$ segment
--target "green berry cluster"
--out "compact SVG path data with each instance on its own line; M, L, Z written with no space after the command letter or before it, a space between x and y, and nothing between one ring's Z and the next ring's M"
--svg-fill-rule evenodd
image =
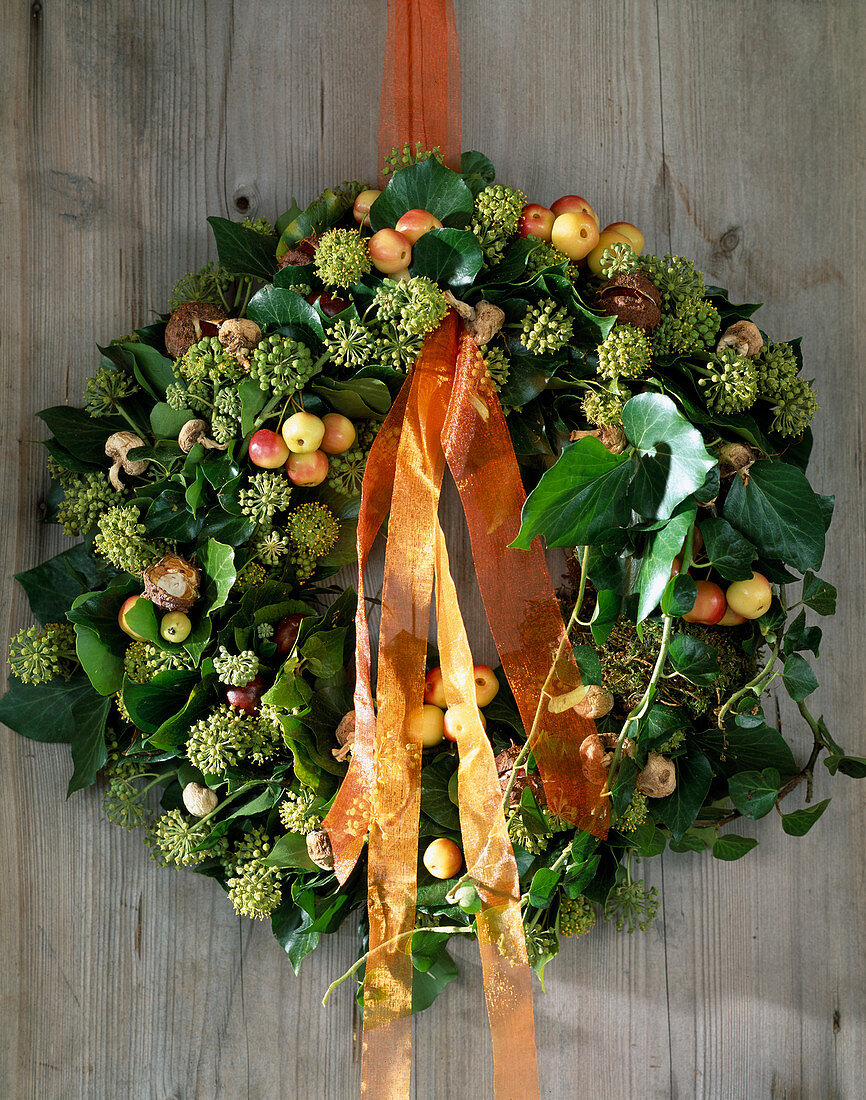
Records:
M162 866L193 866L202 862L207 856L206 852L193 850L206 838L206 829L197 819L185 814L179 809L174 809L158 816L148 831L147 840L151 848L151 857Z
M109 509L115 506L122 497L111 485L107 474L102 472L78 473L62 469L50 459L49 466L53 478L63 490L63 497L58 506L58 520L66 534L74 537L86 534L96 527L101 516Z
M357 318L338 320L327 329L325 336L325 346L331 360L339 366L347 368L360 367L373 358L376 345L375 336Z
M266 566L274 566L289 552L289 545L287 537L277 530L266 526L260 527L253 544L254 553L258 560Z
M241 568L237 575L236 584L239 593L243 594L261 586L267 578L268 574L266 569L258 562L252 559Z
M560 306L552 299L543 299L537 307L530 306L522 320L520 341L532 355L539 355L557 351L568 344L573 330L573 320L568 314L566 307Z
M568 937L579 936L587 933L595 926L597 919L595 908L589 900L582 895L575 899L563 897L560 902L558 918L558 929L560 934Z
M133 762L120 757L115 761L109 755L109 763L103 773L108 785L103 796L103 810L112 823L122 828L131 829L147 825L151 818L143 799L144 791L135 782L140 773L140 766Z
M305 835L309 832L320 827L323 819L319 814L309 812L314 799L313 791L308 788L302 786L298 792L290 790L286 791L285 798L279 805L279 817L284 828L289 832Z
M655 285L662 295L663 305L668 309L673 309L682 301L688 298L703 297L705 290L703 277L692 262L682 257L672 255L668 253L662 258L651 255L644 255L639 258L639 267L642 273Z
M115 412L123 400L135 393L140 389L135 380L105 360L103 365L85 382L85 407L91 416L97 417L110 415Z
M527 199L520 191L501 185L492 185L483 189L476 198L471 228L478 240L487 263L492 264L501 259L507 240L516 233L520 217Z
M526 826L521 813L517 810L508 821L508 832L510 840L530 854L536 855L545 851L553 834L552 831L539 834L529 830Z
M420 141L416 141L413 145L407 142L401 147L393 146L389 155L385 157L381 175L386 177L403 168L430 159L435 159L442 163L443 157L438 146L428 149L424 149Z
M620 390L614 380L610 387L598 390L594 389L587 390L582 401L582 408L584 415L589 422L599 427L614 426L621 425L624 405L629 396L628 392Z
M124 671L130 680L141 684L150 682L160 672L183 670L195 667L194 659L182 647L176 647L170 650L162 649L145 641L135 641L127 647L124 657Z
M265 470L249 477L246 486L239 491L238 501L241 512L260 524L268 524L276 513L287 510L292 499L292 487L287 478L280 472Z
M653 351L657 354L686 355L696 351L702 351L714 344L720 325L720 318L717 310L706 298L688 297L678 303L674 313L665 316L653 335L652 342Z
M627 930L630 934L639 929L644 932L650 925L655 917L659 905L656 887L647 889L642 880L624 882L614 886L610 892L606 901L604 910L605 920L615 920L617 931Z
M640 377L649 369L651 362L651 348L647 336L640 330L628 324L618 324L613 327L604 341L597 349L598 359L598 372L601 376L613 379L621 378L632 379Z
M210 262L197 272L185 274L175 285L171 293L169 307L172 312L187 302L206 302L216 306L227 306L224 295L232 283L232 276L220 266Z
M755 402L757 395L757 376L752 360L739 354L732 347L726 347L714 357L712 362L699 378L699 383L704 389L708 406L714 411L723 415L735 414L751 407Z
M370 272L372 265L366 240L358 230L334 229L324 234L319 241L315 252L314 265L316 273L325 286L348 288L359 282L362 277Z
M213 336L204 338L191 346L174 364L175 376L179 376L189 384L210 383L215 386L237 383L245 376L245 370L237 359L224 348L217 337Z
M280 881L280 869L266 865L257 859L237 865L234 875L228 879L227 884L229 897L237 914L260 920L266 919L280 903L282 896Z
M267 218L262 217L255 219L247 217L242 220L241 225L245 228L250 229L266 237L272 237L276 236L276 230Z
M11 638L9 648L9 664L13 675L23 683L43 684L60 677L67 679L71 676L78 664L75 646L75 634L71 624L48 624L42 628L34 626L21 629Z
M242 687L254 679L259 669L259 660L256 654L250 650L244 650L237 654L230 654L225 646L220 645L212 659L214 668L222 683L233 686Z
M132 503L110 508L99 517L97 534L94 541L94 548L118 569L137 576L161 557L162 552L145 539L146 528L140 521L138 507Z
M631 274L637 271L639 266L638 257L630 245L622 242L615 242L603 251L600 261L601 273L608 279L620 274Z
M479 349L483 355L495 389L498 393L504 387L510 375L511 361L506 351L500 347L490 348L487 344Z
M409 334L399 327L391 323L377 322L373 330L376 339L375 356L383 365L389 366L396 370L407 371L414 363L420 353L423 341L421 337Z
M418 276L405 280L384 279L377 289L374 301L380 321L392 323L409 337L422 337L436 329L444 318L448 310L448 305L440 288L426 277Z
M777 399L771 429L786 437L795 437L800 435L809 424L818 408L818 404L810 383L798 376L793 381L788 390Z
M280 397L287 397L302 389L317 371L318 367L314 361L310 349L303 343L290 337L272 334L263 338L252 354L250 361L250 376L257 381L261 390Z
M647 795L635 790L627 807L616 821L616 827L619 832L624 833L633 832L646 820L648 813Z
M538 240L539 244L528 254L526 263L527 271L536 274L549 269L569 265L571 261L568 256L548 242Z
M236 865L255 860L263 861L269 854L273 846L273 842L267 830L259 826L253 826L235 843L230 856L231 862Z
M257 718L226 704L220 704L205 717L194 723L190 730L186 751L190 763L208 775L219 774L243 761L259 763L272 756L277 746L274 742L272 729Z
M311 502L302 505L291 512L286 519L286 529L292 542L297 549L315 559L324 556L336 544L340 529L339 521L326 506Z

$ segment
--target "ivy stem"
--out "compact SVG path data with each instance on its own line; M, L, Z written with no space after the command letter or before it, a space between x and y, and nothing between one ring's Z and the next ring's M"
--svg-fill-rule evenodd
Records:
M251 780L230 794L221 802L213 810L203 817L199 819L198 824L201 825L207 822L242 794L251 788L257 785L263 785L267 782L263 780Z
M376 947L366 952L343 974L332 982L328 987L322 1001L323 1007L327 1005L329 999L336 988L355 974L366 962L370 957L383 949L397 944L401 941L412 937L416 931L430 932L443 935L462 934L475 934L475 926L444 926L407 930L388 940L384 941Z
M724 730L724 722L733 705L741 698L750 692L758 697L776 674L773 670L782 642L781 634L776 640L771 651L769 659L763 668L757 673L755 677L740 689L731 695L719 711L717 718L718 729Z

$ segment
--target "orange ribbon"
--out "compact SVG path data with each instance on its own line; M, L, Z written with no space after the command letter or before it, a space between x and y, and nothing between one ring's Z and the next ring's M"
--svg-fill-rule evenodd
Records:
M492 749L475 712L472 661L437 515L446 459L459 489L469 525L478 577L493 635L527 731L551 811L572 824L603 834L606 818L599 808L603 777L588 767L582 748L595 726L568 707L534 722L543 686L565 632L541 547L525 552L507 548L517 533L524 494L502 410L481 355L452 312L430 337L371 448L364 478L358 528L359 596L356 618L356 728L351 765L324 825L331 838L338 880L344 881L356 863L368 831L368 901L370 958L366 969L362 1092L391 1100L409 1094L412 968L410 944L415 917L421 754L420 734L410 732L410 715L422 704L431 595L435 578L440 655L447 701L460 709L458 792L462 836L468 872L477 881L484 906L477 923L493 1043L497 1096L538 1096L531 999L516 866L508 835ZM374 540L390 509L379 646L378 716L373 705L363 572ZM581 679L566 641L546 697L567 699Z

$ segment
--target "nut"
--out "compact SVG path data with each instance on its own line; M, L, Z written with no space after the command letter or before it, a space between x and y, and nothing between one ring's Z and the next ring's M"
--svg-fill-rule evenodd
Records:
M334 858L330 839L326 830L318 829L307 834L306 842L309 858L319 867L326 870L334 870Z
M342 762L352 750L354 741L356 715L353 709L342 718L335 732L336 738L341 748L331 750L335 759Z
M248 353L258 345L262 338L262 332L258 325L251 320L240 318L231 318L221 324L217 333L220 344L244 366L249 366L249 358Z
M173 358L178 358L185 354L187 350L205 336L216 335L218 325L227 318L224 310L207 302L190 302L181 306L171 314L165 330L164 338L167 350Z
M585 718L596 719L604 716L610 712L614 705L614 696L599 685L589 685L583 700L573 708L577 713Z
M458 314L465 322L467 332L472 338L476 345L480 347L486 345L502 328L505 318L504 311L492 303L482 299L474 307L456 298L449 290L445 290L443 295L446 301Z
M148 459L133 461L127 458L128 451L146 446L144 441L134 433L126 431L120 431L111 435L105 443L105 454L114 461L109 473L109 479L111 484L116 491L122 491L124 487L119 476L121 469L130 476L141 476L149 465Z
M672 794L676 787L676 770L672 761L657 753L649 752L647 760L647 764L638 775L636 781L636 789L651 798L662 798Z
M193 446L197 443L208 449L226 450L226 445L218 443L207 437L208 424L200 419L192 419L183 425L178 436L178 444L185 453L189 453Z
M145 590L144 595L155 605L167 611L187 611L197 598L200 579L200 571L176 554L168 554L143 572Z
M196 782L190 782L183 788L182 799L187 810L196 817L204 817L215 809L218 803L218 796L216 792Z
M574 430L570 433L569 441L574 442L587 436L596 437L611 454L620 454L628 447L628 440L622 427L618 425L605 425L592 430Z
M519 805L524 788L529 787L534 795L539 806L544 808L547 804L547 799L541 779L537 772L528 775L524 766L520 765L517 770L515 781L509 797L509 807L513 808ZM514 769L514 762L522 750L517 744L512 743L509 748L496 755L495 760L501 789L504 795Z
M716 352L720 353L725 347L731 347L740 355L748 357L754 357L760 352L763 346L763 339L759 330L753 322L746 320L740 320L729 326L721 336L716 347Z
M610 316L615 316L620 323L631 325L647 333L654 331L661 321L661 295L657 288L645 276L638 274L620 274L606 283L601 289L597 297L597 304L601 311Z

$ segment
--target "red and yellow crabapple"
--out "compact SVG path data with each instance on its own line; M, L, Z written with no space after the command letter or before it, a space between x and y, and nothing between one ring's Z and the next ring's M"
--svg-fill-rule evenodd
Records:
M319 450L325 431L324 421L310 412L299 411L287 418L282 427L282 436L289 451L296 454L309 453Z
M424 852L423 857L424 866L433 877L443 880L454 877L460 869L463 863L463 855L456 843L448 838L438 838L430 843Z
M537 203L532 203L524 206L518 225L518 236L523 237L533 236L545 241L550 241L552 228L556 216L552 210Z
M262 428L253 434L248 445L248 454L251 462L258 467L266 469L275 469L285 464L289 454L289 449L281 435L266 428Z
M311 452L297 453L290 454L285 468L288 477L295 485L309 487L321 484L327 476L329 468L328 456L321 450L316 450Z
M321 450L330 455L341 454L350 449L356 438L356 430L351 420L339 413L333 412L325 414L322 419L325 429L320 445Z
M582 260L590 254L597 244L599 237L598 224L590 211L566 211L556 217L551 230L551 244L574 261Z
M398 219L395 229L409 240L410 244L414 245L425 233L434 228L442 228L442 222L427 210L416 208L407 211Z
M395 229L383 228L376 233L369 239L368 246L370 257L374 267L384 274L393 274L407 268L411 262L412 248L409 238Z
M728 605L737 613L741 615L746 619L756 619L763 615L770 607L772 600L772 588L766 577L754 571L750 579L732 582L728 587L726 593Z

